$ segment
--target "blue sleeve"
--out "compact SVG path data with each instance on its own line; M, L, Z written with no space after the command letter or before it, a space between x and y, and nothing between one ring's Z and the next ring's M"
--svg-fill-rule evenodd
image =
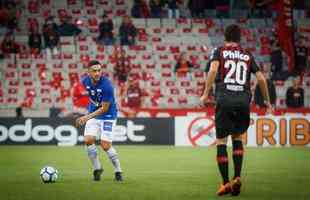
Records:
M80 82L81 82L84 87L86 88L86 77L82 77Z
M101 97L100 102L108 102L112 103L114 98L114 90L110 81L106 81L102 87L103 92L102 99Z

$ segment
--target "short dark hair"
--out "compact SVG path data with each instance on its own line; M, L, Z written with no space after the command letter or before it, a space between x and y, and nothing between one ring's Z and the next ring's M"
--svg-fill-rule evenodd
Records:
M225 30L224 37L225 35L225 41L228 42L235 42L239 43L241 40L241 31L239 26L235 24L233 24L228 26L227 26Z
M88 68L93 66L94 65L101 65L99 61L95 60L91 60L88 64Z

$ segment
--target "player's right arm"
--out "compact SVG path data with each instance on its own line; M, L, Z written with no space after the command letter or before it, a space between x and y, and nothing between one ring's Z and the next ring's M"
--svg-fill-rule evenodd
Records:
M257 71L255 74L257 79L257 81L263 96L265 104L267 107L267 113L271 113L273 112L273 108L270 101L270 97L269 95L267 83L266 79L261 71Z
M110 82L108 82L105 88L101 89L105 91L105 96L100 99L100 107L95 110L95 111L78 118L76 121L76 126L78 126L78 127L83 125L90 119L94 118L107 112L108 112L110 106L110 102L111 102L114 95L113 88ZM91 97L90 100L91 102Z

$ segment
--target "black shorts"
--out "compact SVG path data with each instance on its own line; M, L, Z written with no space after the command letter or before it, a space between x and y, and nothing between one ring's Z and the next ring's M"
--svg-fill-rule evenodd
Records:
M250 109L248 105L233 106L229 105L217 104L216 109L215 117L216 131L216 138L221 139L233 134L242 134L246 132L249 126L250 120Z

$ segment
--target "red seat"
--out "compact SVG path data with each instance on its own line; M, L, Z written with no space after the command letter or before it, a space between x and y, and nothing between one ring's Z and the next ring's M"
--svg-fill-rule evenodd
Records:
M108 5L109 3L109 1L107 0L99 0L98 4L99 3L101 5Z
M105 50L104 46L100 45L97 46L97 51L101 53L103 53Z
M77 4L77 0L67 0L67 5L72 6L72 5L76 5Z
M181 105L187 105L188 103L188 99L185 97L178 97L178 103Z
M151 82L151 86L156 87L160 86L160 81L158 80L152 80Z
M147 64L145 65L147 69L151 69L154 70L155 68L155 64Z
M168 71L164 72L162 72L161 75L163 78L171 78L172 76L172 72Z
M85 0L84 3L85 1L85 6L88 7L94 7L94 1L92 0Z
M204 72L202 71L195 71L194 73L194 77L198 79L201 78L201 79L204 78Z
M29 13L35 14L39 13L39 1L37 0L32 0L28 1L28 9Z
M96 9L87 9L86 11L87 15L96 15Z
M192 84L188 81L186 81L184 80L180 82L181 87L188 87Z
M14 103L12 104L17 104L18 103L18 99L15 97L8 97L7 99L7 103L11 104Z
M18 86L19 85L19 81L17 80L10 80L9 82L9 86Z
M35 18L28 18L27 23L27 27L29 32L34 32L35 30L39 30L39 23L37 19Z
M41 88L40 91L41 96L42 95L46 94L50 94L51 90L50 92L50 88Z
M115 4L119 6L121 5L125 5L125 1L123 0L116 0Z
M192 95L190 96L195 95L196 95L196 90L193 88L187 88L186 87L185 92L187 95Z
M167 28L166 31L167 34L171 34L176 33L176 29L174 28Z
M175 81L167 80L165 83L166 86L169 87L174 87L175 85Z
M153 28L153 33L156 34L161 34L162 33L162 29L160 28Z
M127 14L125 9L118 9L117 11L116 9L116 14L114 15L119 16L125 16Z
M5 74L5 78L8 79L16 79L17 77L17 72L15 71L7 71Z
M15 64L9 63L7 66L8 70L9 69L17 70L17 65Z
M88 46L86 45L80 45L79 48L80 51L88 51Z
M96 57L96 59L101 61L105 59L105 55L103 54L97 54Z
M164 69L171 69L172 71L172 65L168 63L164 63L160 66Z
M16 95L18 92L18 87L13 87L15 88L8 88L8 94Z
M36 92L34 88L30 88L26 89L25 93L26 97L35 97L36 96Z
M158 45L157 47L156 45L156 50L159 51L164 51L168 48L166 46L162 45Z
M35 83L31 80L26 80L23 82L24 86L33 86L34 84Z
M169 89L171 95L179 95L180 93L179 89L175 87L171 88L170 87L170 91Z
M170 46L170 49L171 53L179 53L180 51L180 50L179 46Z

